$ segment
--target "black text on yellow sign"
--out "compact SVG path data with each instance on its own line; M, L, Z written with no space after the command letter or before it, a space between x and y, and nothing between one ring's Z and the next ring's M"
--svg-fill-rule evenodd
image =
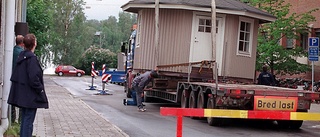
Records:
M257 110L273 110L278 111L296 111L297 107L297 98L293 97L272 97L266 96L268 97L259 96L257 96L253 99L255 100L254 109Z

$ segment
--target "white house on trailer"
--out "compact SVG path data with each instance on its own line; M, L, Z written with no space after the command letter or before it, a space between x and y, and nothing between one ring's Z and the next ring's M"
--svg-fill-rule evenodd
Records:
M159 60L156 65L154 61L155 57L155 5L155 0L132 0L121 7L125 11L138 14L136 45L134 63L133 69L149 70L153 69L157 66L161 66L186 63L204 61L202 60L216 61L218 65L218 75L221 77L229 77L249 79L254 79L256 57L257 39L259 25L265 23L273 21L276 19L273 15L235 0L216 0L216 57L212 57L211 30L211 0L160 0L159 9L160 7L159 18L159 37L158 56ZM188 70L188 66L173 67L160 68L161 71L186 73Z

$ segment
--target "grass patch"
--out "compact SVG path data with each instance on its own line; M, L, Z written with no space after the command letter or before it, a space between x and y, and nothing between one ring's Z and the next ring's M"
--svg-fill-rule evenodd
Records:
M8 128L4 134L4 136L13 137L18 137L18 136L20 133L20 124L16 123L12 123L10 128L9 126Z

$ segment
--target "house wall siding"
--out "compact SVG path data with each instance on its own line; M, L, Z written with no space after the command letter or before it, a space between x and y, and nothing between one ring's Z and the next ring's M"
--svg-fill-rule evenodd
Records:
M159 30L160 36L158 49L159 53L158 64L155 64L156 55L155 54L155 46L154 42L155 30L155 14L153 9L145 9L138 13L142 15L141 22L141 28L138 28L140 34L139 43L139 47L135 49L136 54L134 61L134 68L141 69L153 69L159 65L168 65L173 64L186 63L189 61L190 45L192 28L192 24L193 12L184 10L160 10L159 17ZM165 68L161 70L179 72L186 72L188 68L184 67L174 67L170 68ZM167 27L161 27L165 25Z
M256 58L257 40L257 35L253 35L252 52L250 57L241 56L237 55L237 44L239 29L239 16L231 15L227 15L226 18L226 25L224 26L228 26L225 29L225 45L224 45L226 50L225 61L225 68L222 72L222 74L226 74L223 76L230 77L237 77L241 78L254 79L255 65ZM257 34L258 32L258 20L254 20L254 29L253 34Z
M139 47L135 49L136 54L134 61L134 69L153 69L159 65L167 65L185 63L189 62L191 36L192 32L193 12L185 10L160 10L159 24L160 34L159 57L158 64L155 64L155 45L154 43L155 27L154 23L155 19L154 9L144 9L138 13L142 15L140 28L137 29L141 31L139 41ZM251 57L246 57L237 55L237 45L239 25L239 16L233 15L226 15L224 45L226 51L223 60L224 64L219 68L222 69L222 76L243 78L250 79L254 79L257 43L257 35L253 35L253 40L251 52ZM183 72L187 72L188 68L186 67L172 67L170 68L161 68L162 71ZM253 34L258 34L258 19L254 19L254 29Z

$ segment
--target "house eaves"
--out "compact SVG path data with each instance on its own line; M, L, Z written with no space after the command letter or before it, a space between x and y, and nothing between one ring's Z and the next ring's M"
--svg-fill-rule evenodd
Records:
M259 19L261 23L271 22L276 20L276 17L271 14L268 13L254 7L252 7L244 3L234 0L216 0L216 11L217 13L228 14L238 15L242 16L246 16ZM191 10L196 11L211 12L211 0L160 0L160 6L158 6L162 9L178 9ZM143 9L147 9L154 8L155 4L154 0L132 0L125 4L121 7L124 11L136 13L140 10Z

